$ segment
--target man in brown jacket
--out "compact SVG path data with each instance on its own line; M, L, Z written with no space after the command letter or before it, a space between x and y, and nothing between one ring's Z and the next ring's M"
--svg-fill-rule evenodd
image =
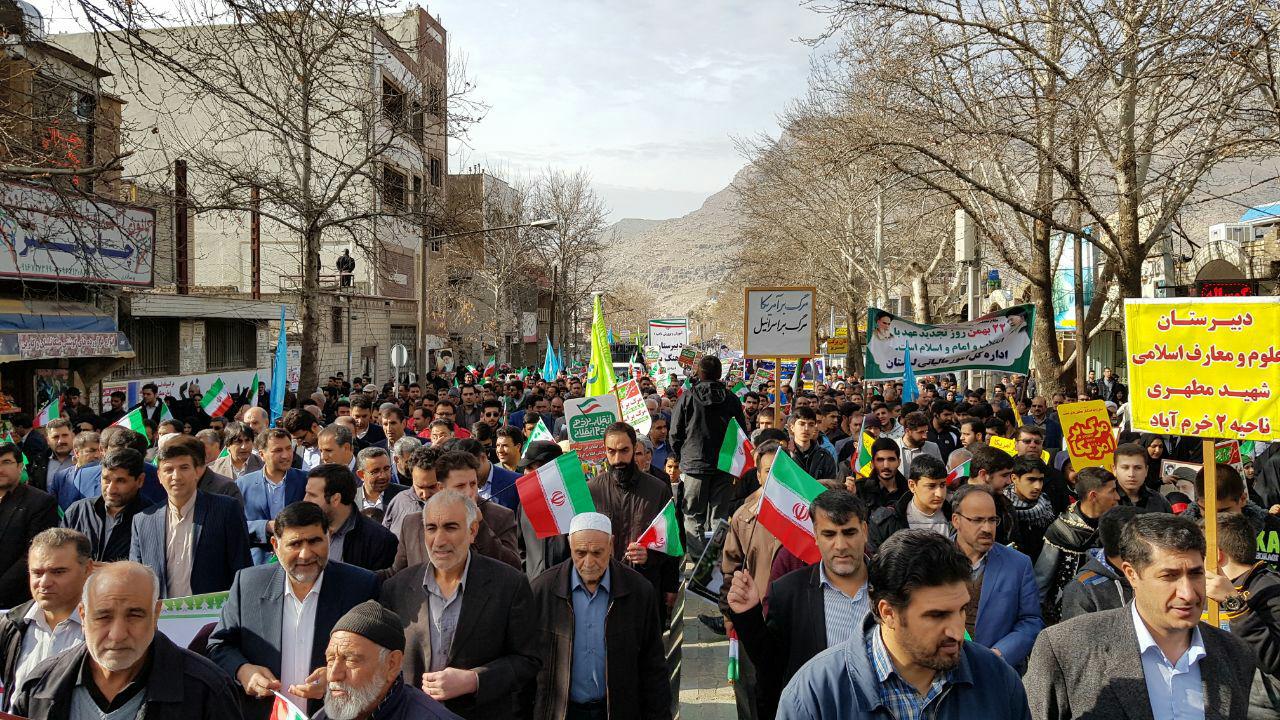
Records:
M589 512L575 516L569 530L570 559L547 570L534 581L533 590L542 666L537 678L533 720L666 720L671 718L671 700L654 589L640 574L612 558L615 543L610 519L601 513Z

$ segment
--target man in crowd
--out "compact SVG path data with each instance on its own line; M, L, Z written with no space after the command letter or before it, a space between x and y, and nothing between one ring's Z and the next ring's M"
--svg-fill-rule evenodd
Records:
M495 450L500 466L504 469L515 473L518 477L521 473L518 466L521 458L523 444L525 439L520 429L508 426L503 426L496 431Z
M243 497L245 519L251 544L254 564L265 564L270 556L273 518L286 506L303 499L307 480L305 472L292 467L293 452L292 439L286 430L279 428L268 428L256 436L257 449L264 462L263 470L244 475L235 482Z
M313 468L305 481L302 499L321 507L327 516L329 533L328 550L331 559L374 572L391 567L396 555L398 543L396 536L377 521L360 512L355 503L357 492L355 476L341 464L326 463ZM378 448L366 448L363 452L385 452Z
M409 520L410 516L419 515L425 502L440 488L434 465L440 454L437 448L420 446L412 453L407 464L408 476L410 480L410 491L399 493L389 504L382 524L400 539L401 543L398 555L403 552L403 540L402 529L405 522L419 523L419 517Z
M456 405L452 400L446 399L442 399L435 405L434 420L448 422L453 437L464 438L470 437L469 431L457 422L456 413Z
M368 601L353 608L336 623L325 653L324 709L311 717L315 720L459 720L457 716L413 685L403 681L401 670L404 658L405 637L401 618L375 601Z
M164 414L164 401L160 399L157 385L153 383L146 383L140 388L141 401L131 409L141 409L144 420L153 425L158 425Z
M31 599L28 582L27 550L33 539L42 532L59 524L57 503L53 496L21 482L22 454L15 443L0 443L0 607L13 608Z
M914 459L922 455L928 455L934 457L941 462L945 459L938 446L927 439L930 428L928 419L923 412L911 412L902 419L903 435L898 441L901 452L901 462L903 467L910 468Z
M372 572L340 562L329 562L329 529L323 509L310 502L296 502L285 507L275 518L271 541L278 563L250 567L238 573L221 611L221 616L209 640L208 656L236 681L247 697L244 705L246 720L265 720L270 715L275 691L287 694L290 700L314 714L320 693L311 691L314 671L324 665L325 646L337 620L354 606L377 597L377 582Z
M270 427L270 422L268 414L266 410L260 407L255 406L248 409L245 414L243 422L248 425L255 433L255 435L259 435Z
M728 518L734 509L734 478L718 469L719 452L730 420L736 420L740 427L747 427L740 400L721 383L722 369L720 359L713 355L705 355L698 362L698 381L692 389L681 395L674 409L671 430L672 452L679 458L684 484L684 519L690 554L696 557L702 552L704 533L712 529L719 520Z
M1164 513L1139 514L1123 528L1121 543L1122 568L1134 590L1134 602L1120 608L1086 614L1044 631L1032 652L1025 679L1027 694L1035 717L1053 720L1080 717L1083 712L1098 717L1186 717L1245 718L1256 664L1254 653L1239 639L1200 620L1205 603L1205 538L1193 520Z
M648 437L653 441L654 447L652 464L657 467L665 467L666 459L670 454L671 450L668 442L669 430L669 418L664 414L660 412L652 416ZM751 432L750 428L743 427L745 432Z
M349 428L336 422L324 428L317 435L317 444L320 462L345 465L354 473L357 467L355 452L353 445L353 431Z
M222 430L222 437L225 453L208 465L214 471L235 481L247 474L263 469L263 460L255 451L255 434L249 426L240 422L231 422Z
M950 524L951 506L946 500L947 492L946 471L940 460L930 455L918 455L910 469L910 475L907 482L909 492L901 496L893 506L881 507L872 512L870 522L870 543L873 548L879 547L894 533L907 528L922 528L929 529L949 538L954 537L954 530Z
M84 583L94 569L88 538L76 531L62 528L51 528L40 533L32 540L28 555L28 584L33 599L14 607L0 617L0 676L4 688L11 689L4 699L11 702L17 690L32 674L35 667L48 658L84 643L82 619L77 611ZM0 709L7 709L9 703L0 703Z
M150 505L140 495L145 478L145 464L141 454L129 447L111 450L102 463L101 480L101 496L94 498L83 498L73 503L67 511L64 521L66 527L79 531L87 537L91 546L90 556L97 562L110 562L127 559L131 543L133 517Z
M1099 546L1100 542L1097 531L1099 518L1118 503L1115 476L1104 468L1095 467L1082 470L1077 476L1076 487L1080 500L1060 515L1049 527L1044 536L1044 545L1035 564L1036 581L1040 592L1043 618L1050 626L1060 618L1062 591L1074 578L1087 559L1088 551Z
M518 534L515 516L512 511L492 501L480 498L478 493L479 475L479 463L473 454L450 447L436 462L436 474L442 489L464 493L476 504L481 514L481 522L473 542L476 552L505 563L517 569L521 568L518 546ZM423 561L415 556L421 544L406 531L408 565Z
M1046 466L1040 459L1020 456L1014 458L1011 483L1004 488L1003 494L1011 506L1013 522L1009 535L1014 548L1033 560L1038 558L1043 545L1044 533L1057 515L1044 491Z
M398 494L407 489L406 485L395 484L391 482L392 473L390 453L382 447L370 446L362 449L358 452L355 473L360 481L355 494L356 508L358 512L365 513L372 511L372 515L376 521L381 522L392 499Z
M989 648L1017 670L1023 666L1039 633L1044 627L1039 606L1039 597L1031 561L1026 555L996 542L996 529L1000 522L994 490L984 485L964 485L953 496L952 524L956 529L956 544L972 564L971 601L967 609L966 630L975 642Z
M756 669L757 684L757 718L773 718L778 708L778 700L783 688L805 663L825 649L836 646L859 634L870 608L864 552L867 544L866 504L845 489L823 491L809 506L821 561L809 567L789 573L768 587L768 615L764 614L765 587L757 584L752 573L742 569L732 574L727 600L734 629Z
M521 473L509 471L492 463L484 447L474 437L454 441L450 449L470 453L476 459L479 482L478 498L495 503L514 512L519 506L519 496L514 483Z
M670 693L655 589L645 578L613 557L614 541L610 517L594 511L576 514L569 529L570 561L563 562L541 575L532 585L542 665L537 677L534 718L542 720L604 720L627 717L657 720L670 717Z
M243 497L238 487L230 478L212 471L207 464L207 447L197 438L188 434L170 438L165 443L181 443L186 445L194 451L199 451L200 463L197 468L199 473L198 489L210 494L221 495L233 498L239 503L243 503ZM200 432L212 432L207 430Z
M73 456L73 442L75 438L75 433L70 420L63 418L57 418L49 421L42 429L47 441L48 452L41 458L32 458L40 460L39 464L44 467L44 477L37 483L37 487L47 487L49 481L53 480L63 468L73 468L75 464Z
M1016 672L992 652L976 643L964 642L966 609L970 601L971 563L952 541L930 530L908 529L891 536L872 561L868 573L872 610L852 640L820 653L793 677L782 694L777 717L782 720L836 719L840 720L872 717L895 707L896 717L989 718L1031 720L1026 695Z
M109 407L103 411L99 417L101 428L112 425L126 414L124 406L127 396L125 392L117 390L112 392L109 397Z
M900 499L908 493L907 479L900 471L900 449L896 441L889 438L881 437L874 440L869 450L872 457L871 477L858 482L858 495L867 502L869 513L873 513L879 508L895 508Z
M167 494L167 501L148 508L133 518L129 559L153 568L159 578L163 596L168 598L223 591L230 588L236 572L252 563L246 526L239 504L229 497L204 493L197 488L199 476L196 468L201 460L189 445L171 444L160 449L157 455L160 480Z
M375 447L387 449L387 438L381 426L373 423L373 404L368 393L358 393L351 398L351 417L354 422L354 444L356 453L368 447Z
M400 617L406 628L406 652L403 670L404 679L467 720L520 716L518 692L536 676L540 666L536 638L536 616L529 584L521 572L470 550L480 524L480 511L469 496L446 489L431 497L423 511L424 540L430 560L410 567L383 583L380 602Z
M1146 449L1135 443L1126 443L1119 446L1114 452L1114 467L1119 493L1119 504L1135 506L1142 512L1172 512L1172 507L1164 495L1146 486L1148 457Z
M306 471L322 462L318 445L319 422L315 416L306 410L294 409L285 412L278 425L289 433L297 447L292 465L300 470Z
M791 442L790 455L805 472L816 479L834 479L837 472L835 455L823 448L819 441L820 433L817 416L811 407L797 407L789 419Z
M1088 557L1073 580L1063 589L1060 618L1064 621L1087 613L1118 608L1128 603L1133 598L1133 591L1122 569L1121 540L1124 528L1140 511L1132 506L1118 506L1105 512L1098 521L1098 535L1102 546L1088 550Z
M212 662L178 646L156 630L162 605L159 599L162 582L146 565L124 561L107 565L93 573L86 582L80 611L85 642L40 665L39 671L17 688L11 710L18 716L34 718L146 718L150 720L225 720L242 716L231 680Z
M1043 440L1045 447L1054 448L1063 446L1062 430L1055 414L1050 411L1047 399L1041 395L1031 399L1029 405L1030 409L1027 420L1044 429L1044 436Z

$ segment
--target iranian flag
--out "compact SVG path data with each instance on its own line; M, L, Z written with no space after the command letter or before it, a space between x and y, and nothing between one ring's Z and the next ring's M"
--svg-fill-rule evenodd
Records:
M256 372L246 395L246 400L251 407L257 406L259 401L259 382L260 382L258 374Z
M946 483L948 487L954 487L962 478L971 476L971 460L968 460L951 469L946 477Z
M540 417L537 425L531 433L522 448L522 454L526 451L531 443L535 441L550 441L554 442L554 436L547 428L543 420Z
M296 706L285 696L279 692L275 692L275 698L269 720L308 720L307 715Z
M730 389L739 399L743 398L749 389L743 382L739 381Z
M717 468L737 478L741 478L743 474L754 466L753 454L754 448L743 429L739 426L735 419L731 418L720 449Z
M691 382L689 378L685 378L678 390L677 397L682 396L685 391L689 390L692 386Z
M516 485L522 507L539 539L561 535L568 532L572 520L577 514L595 510L578 455L572 451L517 479Z
M141 407L134 409L118 420L112 425L126 428L147 436L147 432Z
M759 524L770 532L793 554L808 564L816 563L822 559L815 540L813 525L809 512L810 503L826 489L802 469L785 452L778 452L775 457L769 476L766 481L756 512Z
M492 355L488 360L484 368L483 376L488 377L494 374L496 370L496 355Z
M217 417L228 411L233 404L233 400L220 376L203 396L201 402L201 406L210 417Z
M684 553L679 534L679 516L672 498L664 507L647 528L635 542L646 548L656 550L675 557L682 557Z
M56 397L38 412L32 427L41 427L48 424L50 421L61 417L61 406L60 397Z

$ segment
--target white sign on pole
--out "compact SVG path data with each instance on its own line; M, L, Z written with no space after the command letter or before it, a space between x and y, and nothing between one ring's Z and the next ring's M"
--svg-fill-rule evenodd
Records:
M811 357L817 355L817 338L814 314L815 287L747 287L745 292L744 337L744 357L765 359Z
M688 322L687 318L665 318L663 319L650 319L649 324L649 345L656 347L658 351L658 360L668 372L679 372L678 360L681 350L688 344L689 338Z
M408 364L409 352L407 348L401 344L397 344L392 347L390 355L391 363L394 369L398 370L404 367Z

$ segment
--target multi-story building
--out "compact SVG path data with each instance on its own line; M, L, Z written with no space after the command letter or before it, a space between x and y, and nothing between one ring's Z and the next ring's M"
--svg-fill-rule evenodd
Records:
M57 35L51 40L80 57L94 57L121 76L111 87L125 100L124 131L131 153L124 163L128 175L146 179L145 191L167 196L188 222L176 222L171 240L176 267L174 282L127 298L125 330L147 338L150 356L117 373L114 380L132 390L143 381L206 382L216 374L239 381L268 374L282 304L287 309L291 375L300 356L300 303L308 273L314 282L310 304L319 320L317 363L320 380L335 373L389 378L391 346L445 345L446 339L428 337L417 328L419 278L430 257L422 252L433 213L442 205L447 168L446 103L447 47L444 26L420 6L368 24L367 41L345 56L349 62L327 74L345 80L349 101L340 125L330 124L310 142L317 155L349 159L317 166L327 182L347 172L339 210L358 219L326 231L319 237L319 268L304 274L303 237L264 183L257 214L244 201L205 211L214 188L226 186L226 167L201 166L201 157L245 158L245 166L265 178L297 170L286 152L250 132L234 138L218 127L218 99L192 103L201 91L197 79L170 70L159 58L135 55L126 45L92 33ZM179 58L201 39L230 37L232 26L197 26L150 31L145 37ZM345 250L356 262L349 284L340 279L337 263ZM251 115L246 93L223 108L230 115ZM252 53L255 49L241 45L238 52ZM279 77L263 83L294 81Z

